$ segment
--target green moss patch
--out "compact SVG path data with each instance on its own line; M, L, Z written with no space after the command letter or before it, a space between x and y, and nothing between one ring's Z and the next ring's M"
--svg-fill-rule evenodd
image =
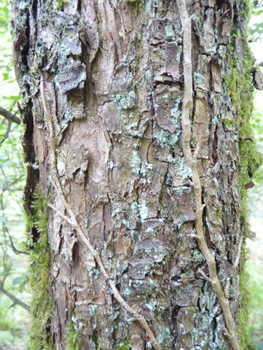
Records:
M52 300L50 297L50 287L51 283L49 271L50 269L50 256L48 238L48 208L47 203L48 199L42 195L40 189L37 188L34 193L34 201L31 207L33 214L27 217L26 228L26 241L21 244L22 249L30 252L29 260L31 263L28 270L28 274L24 279L20 285L21 292L27 285L30 287L32 294L32 299L30 307L30 313L32 318L31 327L29 333L30 338L28 350L50 350L54 347L50 344L49 337L49 332L50 320L52 313ZM37 242L33 243L31 233L33 228L35 228L39 234L39 238Z
M82 322L79 321L77 316L74 316L72 310L71 310L70 314L70 318L67 325L67 333L65 339L67 346L66 350L79 350L78 335L83 326Z
M240 222L241 226L241 235L247 238L249 225L248 224L247 191L244 186L250 182L254 174L262 163L262 156L258 150L254 139L254 135L250 121L253 109L253 93L254 89L252 81L252 77L254 58L248 44L248 36L247 32L241 30L239 31L236 27L232 27L231 34L231 45L229 45L229 62L231 70L231 76L225 78L228 90L237 111L237 124L240 135L239 144L241 166L239 172L239 181L241 197ZM240 277L240 310L238 316L238 332L241 343L241 349L245 350L256 349L249 336L247 328L248 324L248 317L249 295L247 290L248 286L248 274L246 271L246 261L248 258L248 252L243 243L240 265L241 270ZM236 47L240 41L235 39L241 37L244 47L244 60L238 60L236 53L240 48ZM250 3L246 0L243 4L243 11L241 15L247 22L249 18L250 8Z

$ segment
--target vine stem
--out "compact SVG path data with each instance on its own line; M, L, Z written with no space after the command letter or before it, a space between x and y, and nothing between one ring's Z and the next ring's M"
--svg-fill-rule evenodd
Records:
M98 252L96 251L87 238L79 224L74 213L65 198L61 184L59 178L57 171L56 163L55 142L54 131L52 119L47 102L45 92L45 83L44 76L39 68L38 68L36 60L37 59L35 56L35 67L39 73L41 78L40 88L42 101L48 126L49 132L50 161L51 171L51 175L50 179L52 184L57 191L70 218L66 216L58 210L49 202L49 207L55 211L58 215L72 226L76 231L93 256L100 268L101 272L110 286L113 294L115 298L124 309L128 311L131 315L137 319L137 320L145 330L148 335L153 346L158 350L162 350L162 349L152 331L143 315L139 313L130 306L125 301L116 287L114 281L106 270Z
M191 132L191 118L193 106L193 98L192 63L192 49L191 26L192 17L188 16L185 0L177 0L178 9L183 29L183 53L184 85L184 93L182 109L182 140L183 152L188 166L192 172L192 179L195 198L196 210L196 216L195 225L198 245L207 262L209 273L209 277L205 275L203 271L198 272L211 284L211 286L217 297L222 310L226 325L226 328L222 331L228 338L233 350L238 350L240 349L235 332L233 318L230 310L228 298L225 296L218 277L215 259L208 247L204 236L202 218L203 213L202 194L202 189L197 167L197 151L192 155L190 146Z

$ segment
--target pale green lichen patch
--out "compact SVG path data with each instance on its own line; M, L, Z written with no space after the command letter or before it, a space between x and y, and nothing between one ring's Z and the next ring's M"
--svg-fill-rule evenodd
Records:
M127 94L120 94L116 95L115 102L116 100L116 104L118 111L120 111L130 109L134 107L136 102L136 96L134 91L132 91Z
M140 218L141 216L142 221L145 221L148 217L149 211L146 205L146 203L144 199L138 206L139 210Z
M157 338L156 336L158 342L161 344L163 344L167 342L169 344L173 339L173 337L171 337L170 330L169 328L161 325L158 326L160 332L158 333Z
M205 79L203 75L197 72L195 72L194 75L194 82L197 84L201 84L203 83Z
M68 54L68 50L67 47L62 44L61 44L58 49L57 52L57 58L59 66L60 66L66 63L67 58Z
M167 39L170 40L174 41L176 40L174 31L172 27L171 23L168 23L165 27L165 31Z
M132 160L131 158L131 163L132 173L139 175L138 174L140 173L141 159L139 155L139 152L137 151L133 151Z
M179 138L177 134L171 134L167 132L162 129L156 135L156 139L158 143L162 146L175 146Z
M133 202L131 206L132 213L134 214L138 213L139 209L138 203L137 202Z
M148 174L149 170L152 170L153 169L153 165L148 163L149 162L143 161L142 164L140 172L143 176L146 176Z
M177 123L180 123L181 113L181 109L179 107L179 101L178 101L175 106L175 107L171 109L171 118L173 122L174 125L176 126L180 125Z
M181 158L179 161L179 173L182 179L182 181L188 178L191 178L192 176L192 171L187 165L184 158Z

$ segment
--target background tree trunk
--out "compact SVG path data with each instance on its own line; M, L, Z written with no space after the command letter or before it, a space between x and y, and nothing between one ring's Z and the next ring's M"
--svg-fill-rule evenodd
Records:
M31 205L36 185L60 213L67 216L61 195L52 180L51 132L45 109L45 98L53 124L56 153L56 169L66 200L93 247L97 250L106 269L126 302L144 316L163 349L232 349L223 332L225 325L219 302L209 283L200 277L199 268L208 274L206 262L198 247L196 239L188 235L195 232L196 208L194 193L191 183L191 171L185 161L182 146L182 102L184 93L183 74L183 32L176 2L167 0L129 1L106 0L32 1L13 0L12 7L14 62L23 97L22 112L26 126L24 142L25 161L29 162L27 185L25 191L25 205L28 215L35 216ZM203 227L208 247L215 256L219 278L223 288L231 278L229 293L230 308L237 329L238 323L237 315L242 304L239 279L240 269L233 268L238 249L242 227L241 197L239 183L241 164L239 147L240 137L237 105L234 96L243 90L245 100L250 98L251 77L249 71L249 88L235 85L230 92L234 57L238 54L239 63L235 74L245 74L244 69L248 66L243 32L245 27L242 11L247 9L241 1L226 2L211 0L201 0L187 3L188 14L195 15L192 24L192 51L194 102L192 117L191 149L196 150L199 146L197 167L202 186L202 202L206 205L203 215ZM66 341L78 342L80 349L129 349L129 345L136 350L152 348L148 336L138 322L115 299L96 262L76 230L55 210L49 209L48 230L50 249L50 296L53 302L51 324L45 319L44 343L55 345L56 349L66 349ZM243 165L242 170L246 177L253 174L256 162L252 156L251 163ZM34 242L38 242L41 232L34 227L30 230ZM233 50L229 46L231 38L231 24L237 36L232 36ZM40 87L40 74L44 83L44 92Z

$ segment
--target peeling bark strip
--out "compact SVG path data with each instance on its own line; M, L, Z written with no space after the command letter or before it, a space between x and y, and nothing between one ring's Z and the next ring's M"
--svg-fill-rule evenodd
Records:
M208 247L204 236L202 219L203 215L203 210L205 206L202 202L202 188L197 168L197 157L200 150L198 146L196 148L193 155L192 154L190 146L191 134L191 119L193 103L192 76L192 50L191 27L191 19L188 15L186 7L185 0L177 0L178 7L184 33L183 34L183 52L184 84L184 94L182 112L182 119L183 141L182 139L183 150L187 164L191 170L195 197L196 211L196 218L195 223L196 235L191 235L196 238L200 249L205 257L208 266L209 274L209 278L200 268L198 272L202 275L204 279L211 283L212 288L216 295L221 306L226 324L226 329L223 329L223 333L227 336L232 346L232 350L239 350L240 348L237 339L228 300L221 286L218 276L214 254L211 253ZM234 263L235 267L238 265L240 254L242 240L240 240L237 256Z
M66 210L70 217L69 219L64 215L51 204L49 204L50 209L51 208L75 229L89 250L99 266L102 273L105 278L105 282L108 282L111 288L113 294L116 299L124 309L128 311L132 316L136 318L141 325L145 330L148 335L153 346L158 350L162 350L162 349L155 337L148 324L144 317L138 312L128 305L123 298L116 287L115 283L110 276L106 270L101 259L99 254L93 247L85 235L78 222L75 215L66 200L60 183L57 171L57 164L55 150L55 141L53 124L46 98L45 91L45 84L44 75L38 67L35 57L35 67L39 73L41 77L41 94L46 118L49 131L49 149L50 153L51 179L50 179L53 185L60 197Z

